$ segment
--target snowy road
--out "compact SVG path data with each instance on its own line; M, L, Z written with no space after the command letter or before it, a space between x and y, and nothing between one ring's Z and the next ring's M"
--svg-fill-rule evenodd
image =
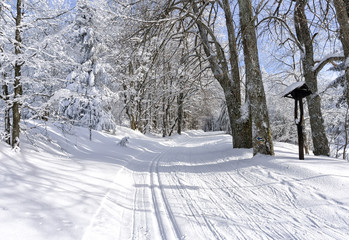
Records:
M63 133L61 127L50 127L37 130L46 133L34 145L22 141L23 148L20 153L13 152L6 144L0 143L0 225L1 239L10 240L34 239L39 240L124 240L128 239L159 240L185 239L190 240L242 239L309 240L349 239L349 164L345 161L331 158L307 156L305 161L298 160L297 147L293 145L276 143L276 157L258 156L252 157L250 149L232 149L231 137L222 133L205 133L201 131L193 131L169 138L150 137L122 128L114 135L94 131L91 142L87 130L82 128L67 129ZM125 135L130 137L127 148L116 145Z
M182 136L166 140L158 139L153 141L131 140L128 146L142 148L141 152L136 156L130 155L130 160L116 175L83 237L84 240L93 239L294 239L349 239L349 222L348 175L337 174L338 169L324 166L333 159L318 159L309 157L302 166L296 158L298 154L292 154L282 145L276 148L277 152L276 158L272 157L258 156L253 158L249 150L235 150L231 148L231 140L229 136L221 134L206 134L202 132L191 132ZM323 167L312 169L317 163Z

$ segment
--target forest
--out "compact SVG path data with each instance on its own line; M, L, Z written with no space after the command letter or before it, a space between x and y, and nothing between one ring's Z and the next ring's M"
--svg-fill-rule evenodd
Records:
M2 0L0 4L0 139L16 150L20 149L22 138L28 137L33 142L38 138L43 138L45 133L30 134L34 125L41 126L54 122L85 127L92 139L92 130L113 132L116 126L125 126L145 134L156 134L164 137L192 129L202 129L206 131L226 131L232 135L234 148L253 148L253 154L274 155L273 142L297 143L297 134L294 116L294 101L282 97L283 91L292 83L304 81L312 92L305 100L304 128L306 151L313 151L314 155L323 155L347 159L349 99L349 2L344 0L122 0Z

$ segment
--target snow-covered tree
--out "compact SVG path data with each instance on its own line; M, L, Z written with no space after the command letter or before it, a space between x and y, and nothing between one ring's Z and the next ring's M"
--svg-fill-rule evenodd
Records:
M18 0L20 1L11 1L1 2L1 39L0 43L1 51L1 59L2 85L5 115L5 134L7 139L9 130L11 131L11 144L13 148L19 147L20 130L24 128L20 123L21 119L34 118L38 119L45 116L47 107L46 103L50 93L48 90L53 88L57 82L57 78L54 78L52 73L58 70L57 66L64 65L55 57L61 54L52 40L63 24L62 19L68 11L68 5L63 1L58 1L53 6L50 1L45 1L35 2ZM10 118L12 119L11 128L8 127Z
M115 127L114 117L112 113L112 108L118 96L113 92L111 79L106 70L109 66L104 62L107 50L105 46L107 37L107 23L108 19L106 16L107 11L102 11L101 7L106 5L96 7L95 3L88 1L78 1L74 21L64 31L69 34L63 37L67 38L66 52L71 55L73 68L66 78L66 85L62 90L57 92L52 99L59 100L59 104L56 110L56 114L67 119L71 120L74 124L100 130L105 129L109 130Z
M12 66L10 64L8 53L10 48L12 50L12 45L9 40L9 36L10 34L9 29L4 27L11 22L11 20L8 14L9 10L11 7L3 2L1 2L0 5L0 80L1 88L0 99L3 101L1 105L1 109L4 113L3 117L4 121L3 126L4 126L3 131L4 131L1 135L1 139L3 139L9 144L11 144L11 139L10 135L11 133L10 104L9 99L10 101L9 94L9 84L8 82L9 74L12 70Z

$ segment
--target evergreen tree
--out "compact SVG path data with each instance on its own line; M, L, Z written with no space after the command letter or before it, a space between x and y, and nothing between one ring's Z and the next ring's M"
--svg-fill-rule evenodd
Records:
M75 20L68 28L71 34L69 35L70 41L67 50L72 56L74 64L74 68L67 77L65 87L69 94L61 97L58 112L58 114L70 119L74 124L100 130L105 129L109 130L115 127L114 117L112 116L111 109L113 102L117 99L116 96L110 88L110 79L105 69L106 64L104 64L103 59L105 52L103 31L105 26L102 22L103 13L89 1L79 1L77 7Z

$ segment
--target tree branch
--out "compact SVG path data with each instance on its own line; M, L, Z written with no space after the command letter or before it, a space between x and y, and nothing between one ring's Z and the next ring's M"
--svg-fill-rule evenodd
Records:
M345 59L344 55L329 55L322 60L313 67L313 71L315 72L315 75L319 75L317 74L322 70L324 66L333 61L345 61Z

